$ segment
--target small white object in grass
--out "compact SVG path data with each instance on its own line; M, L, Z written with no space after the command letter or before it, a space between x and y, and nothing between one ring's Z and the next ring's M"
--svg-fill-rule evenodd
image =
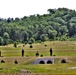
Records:
M67 69L76 69L76 65L75 67L70 67Z
M75 43L76 45L76 42Z

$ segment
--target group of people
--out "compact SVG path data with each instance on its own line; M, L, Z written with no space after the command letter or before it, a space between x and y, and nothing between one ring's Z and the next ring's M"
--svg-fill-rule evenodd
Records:
M49 50L50 54L51 57L52 55L52 51L53 53L52 48L50 48L50 52ZM39 52L37 50L36 55L37 56L39 56ZM42 54L41 57L43 56Z
M52 48L50 48L50 52L49 50L50 53L50 56L52 56ZM24 49L22 49L22 58L24 55ZM37 50L36 55L37 56L39 56L39 52ZM42 56L42 55L41 54L41 56Z

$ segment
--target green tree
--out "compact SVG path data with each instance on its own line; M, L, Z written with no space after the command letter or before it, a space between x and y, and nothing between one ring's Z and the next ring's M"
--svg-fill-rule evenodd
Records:
M23 31L22 34L22 38L23 42L29 41L28 40L28 33L25 31Z
M35 43L35 39L33 37L29 39L31 40L28 41L29 44L31 44Z
M28 36L30 39L33 35L33 32L30 30L26 31L28 32Z
M18 22L20 20L17 16L15 19L15 22Z
M40 36L40 40L44 42L45 40L46 42L46 36L47 35L43 34Z
M48 9L48 11L50 14L54 14L56 10L57 9Z
M6 32L5 32L3 37L4 39L4 44L2 45L7 45L9 42L9 38L10 38L8 33Z
M48 32L48 36L50 40L54 40L57 34L57 31L53 30L49 30Z
M6 31L3 36L5 39L9 39L10 38L8 33Z
M66 35L68 32L68 30L66 26L61 26L59 29L59 30L62 35Z
M2 37L0 37L0 45L3 45L4 41Z

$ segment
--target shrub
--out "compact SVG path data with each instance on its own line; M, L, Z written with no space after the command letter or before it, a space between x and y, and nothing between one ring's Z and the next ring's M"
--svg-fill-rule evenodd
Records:
M17 43L15 41L14 46L16 49L17 47Z
M33 48L32 44L31 43L30 48Z

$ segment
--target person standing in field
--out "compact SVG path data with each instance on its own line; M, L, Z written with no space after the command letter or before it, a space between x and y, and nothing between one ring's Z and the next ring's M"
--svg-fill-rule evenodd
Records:
M37 58L39 56L39 52L37 50L36 55Z
M24 49L22 49L22 58L24 55Z
M52 56L52 48L50 48L50 56Z

